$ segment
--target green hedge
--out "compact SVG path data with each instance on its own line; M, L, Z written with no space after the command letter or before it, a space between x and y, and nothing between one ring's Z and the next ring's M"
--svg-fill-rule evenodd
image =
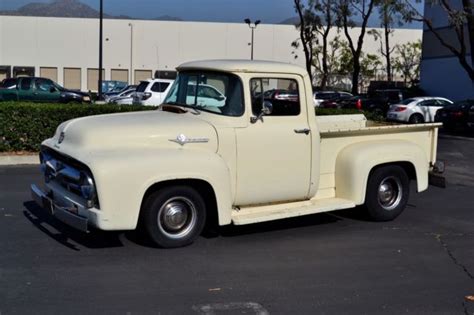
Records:
M22 151L37 152L42 141L53 136L58 125L64 121L79 117L111 113L151 110L156 108L145 106L115 105L94 105L72 104L54 104L34 103L12 102L0 102L0 152L9 152Z
M101 114L148 110L154 110L155 107L142 106L96 105L68 104L48 104L13 102L0 102L0 152L13 152L20 151L37 152L42 141L53 136L58 125L63 122L74 118ZM360 114L361 112L357 110L327 109L316 109L316 115ZM375 120L381 120L381 117L377 117L369 113L364 113L368 119Z

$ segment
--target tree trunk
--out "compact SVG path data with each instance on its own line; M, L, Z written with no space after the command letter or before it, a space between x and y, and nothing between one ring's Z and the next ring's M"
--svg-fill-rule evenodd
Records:
M323 67L321 82L321 89L324 90L325 90L327 86L328 76L329 75L328 70L328 64L327 41L327 37L323 37L323 45L322 64L322 69Z
M359 78L361 70L360 61L360 56L354 56L353 65L352 84L352 88L351 92L354 96L355 95L359 94Z
M472 0L462 0L463 7L465 11L467 16L468 34L468 39L470 43L471 57L471 69L473 69L474 67L474 20L473 9L474 3L472 3ZM474 80L472 77L472 72L470 75L471 79L474 84Z
M388 82L392 82L392 76L391 61L390 54L391 56L390 45L390 31L388 23L387 9L385 9L384 14L385 23L384 24L385 46L386 68L387 76L387 80Z

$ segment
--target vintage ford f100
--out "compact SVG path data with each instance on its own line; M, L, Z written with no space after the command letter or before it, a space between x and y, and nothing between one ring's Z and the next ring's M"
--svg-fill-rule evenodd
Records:
M179 75L162 105L155 111L105 115L74 119L60 124L54 137L43 142L40 157L45 182L42 188L32 184L32 195L37 202L61 221L83 231L92 227L102 230L132 230L138 227L156 244L163 247L176 247L190 244L198 237L206 223L242 225L355 207L363 204L371 220L382 221L395 219L404 209L408 201L410 180L414 182L418 192L427 190L430 179L443 186L442 164L436 162L438 124L400 125L376 124L366 120L363 115L315 116L312 96L312 85L305 70L295 65L261 61L215 60L186 63L178 67Z

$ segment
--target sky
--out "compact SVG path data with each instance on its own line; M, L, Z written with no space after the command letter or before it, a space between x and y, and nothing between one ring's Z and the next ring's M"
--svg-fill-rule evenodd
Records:
M232 22L242 22L244 18L259 19L264 23L278 23L288 18L296 16L293 6L293 0L104 0L104 11L109 14L114 15L126 15L135 18L143 18L147 19L167 15L191 21ZM12 10L31 2L51 2L48 0L0 0L0 10ZM80 0L84 3L98 10L99 0ZM415 5L422 12L423 6L421 2Z

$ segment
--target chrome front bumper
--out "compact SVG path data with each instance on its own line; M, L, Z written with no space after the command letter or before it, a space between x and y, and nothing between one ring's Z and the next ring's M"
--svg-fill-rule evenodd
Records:
M88 218L75 214L75 212L79 213L78 205L74 204L70 207L59 206L54 200L51 195L47 194L35 185L33 184L30 189L32 198L36 203L50 214L62 222L74 228L83 232L89 232L88 228L89 222Z

